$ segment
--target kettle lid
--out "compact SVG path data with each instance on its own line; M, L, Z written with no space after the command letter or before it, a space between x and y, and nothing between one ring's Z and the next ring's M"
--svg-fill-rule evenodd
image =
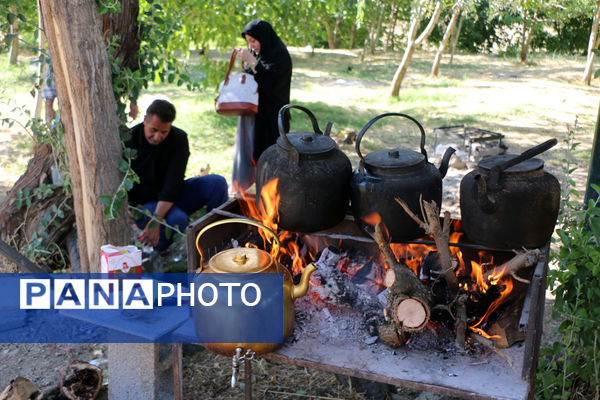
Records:
M306 154L313 155L325 153L330 151L337 147L336 142L328 136L311 132L295 132L285 134L291 145L301 154ZM283 149L288 150L288 147L280 136L277 140L277 144Z
M544 164L544 160L537 158L530 158L508 168L503 171L505 173L521 173L534 171L543 168ZM489 157L479 161L478 166L482 170L489 171L496 166L500 166L518 156L517 154L504 154L502 155Z
M367 167L371 167L379 169L390 170L394 170L394 172L408 172L422 167L426 161L425 155L415 151L398 148L396 149L380 150L368 154L363 158Z
M209 261L209 268L216 272L223 273L254 273L263 271L269 268L273 264L273 259L270 254L263 250L252 248L241 247L239 248L234 248L222 251L213 256Z

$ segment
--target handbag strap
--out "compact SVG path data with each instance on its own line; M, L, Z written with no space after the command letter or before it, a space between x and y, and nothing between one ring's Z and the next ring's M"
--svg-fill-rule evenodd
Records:
M225 81L225 84L228 84L230 73L235 62L237 51L234 49L231 55L231 56L227 71L224 81ZM243 72L244 70L244 62L242 59L241 64L241 68ZM245 80L241 83L245 83Z

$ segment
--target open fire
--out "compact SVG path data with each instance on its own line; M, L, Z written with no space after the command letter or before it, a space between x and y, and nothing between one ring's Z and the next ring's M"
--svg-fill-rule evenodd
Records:
M460 222L454 219L449 237L449 248L460 293L465 295L466 321L472 337L481 337L492 339L497 346L506 347L524 338L524 334L515 334L518 330L518 312L512 312L512 308L520 308L529 282L515 274L523 265L514 266L514 253L490 250L471 244L464 239ZM278 229L278 213L279 195L277 189L278 180L274 179L263 186L259 201L255 201L254 196L242 194L238 201L243 214L260 222L278 234L281 242L280 262L289 268L294 276L300 275L307 263L319 263L325 249L341 249L344 238L348 236L345 231L327 235L295 233ZM409 243L389 243L397 262L409 268L425 287L432 292L435 301L427 312L432 314L429 330L441 323L449 326L457 318L446 304L450 301L440 271L441 267L436 246L431 235ZM389 299L390 285L384 282L389 273L390 263L380 251L343 253L333 264L347 279L348 285L356 281L355 276L367 277L367 282L360 287L373 297L373 302L379 300L382 313L386 302L384 295ZM263 242L250 240L245 246L258 246L269 249L270 236L259 230ZM371 214L363 220L369 226L373 228L379 223L385 224L377 214ZM323 301L328 301L327 297L336 295L330 291L312 290ZM312 288L331 278L323 277L311 279ZM511 315L516 315L508 329L505 323L497 323ZM519 274L530 275L532 270L523 269ZM385 315L387 321L391 319L391 315ZM369 311L372 315L372 307L368 306ZM415 312L409 308L408 313ZM363 235L363 240L369 240Z

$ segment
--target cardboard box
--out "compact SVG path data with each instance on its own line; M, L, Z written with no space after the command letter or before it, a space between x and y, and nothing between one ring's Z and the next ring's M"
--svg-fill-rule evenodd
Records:
M142 269L141 265L142 251L135 246L131 245L127 246L123 246L103 245L101 248L101 273L141 273Z

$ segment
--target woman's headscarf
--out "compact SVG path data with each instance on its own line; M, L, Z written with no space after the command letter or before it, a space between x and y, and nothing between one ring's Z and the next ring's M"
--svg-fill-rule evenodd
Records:
M242 32L242 37L249 35L260 42L260 54L257 56L264 62L269 63L282 56L282 54L288 54L287 48L269 23L263 20L255 19L246 25Z

